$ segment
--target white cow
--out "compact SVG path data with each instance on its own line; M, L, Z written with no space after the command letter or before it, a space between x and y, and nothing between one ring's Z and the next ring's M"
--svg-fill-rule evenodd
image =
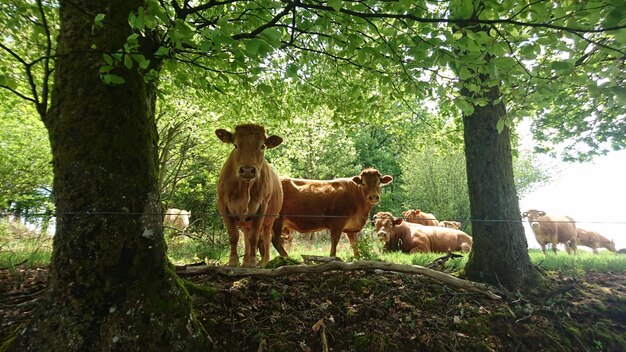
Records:
M175 229L179 231L183 231L188 227L190 223L191 211L184 210L173 208L171 208L166 211L164 218L164 226L170 227Z

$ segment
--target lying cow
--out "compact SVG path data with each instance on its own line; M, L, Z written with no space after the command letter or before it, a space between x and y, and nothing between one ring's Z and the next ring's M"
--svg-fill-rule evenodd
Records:
M427 226L419 224L409 223L400 218L395 218L391 213L385 212L378 212L373 219L376 232L379 238L385 245L385 250L394 251L401 251L406 253L427 252L441 252L456 251L469 252L471 249L472 241L471 237L462 231L444 227Z
M190 222L191 213L190 211L173 208L168 208L165 213L163 222L164 226L169 227L175 229L179 231L183 231L189 226Z
M329 180L315 180L288 178L281 178L284 199L279 218L275 221L272 241L275 248L281 256L288 256L279 239L284 227L302 233L308 233L325 229L330 230L331 244L330 256L336 256L336 250L342 231L347 234L355 257L359 257L357 246L357 236L368 220L370 211L380 200L381 187L394 181L392 176L387 175L383 176L377 169L367 168L362 171L359 176Z
M594 231L590 231L579 228L577 228L577 245L586 246L592 248L594 254L598 254L597 248L603 247L607 249L612 252L616 252L615 243L611 240L609 240L598 233Z
M539 243L544 254L546 254L546 244L551 243L554 253L557 254L557 243L564 243L566 250L568 254L575 254L577 247L577 231L575 222L573 218L568 216L548 215L543 211L532 209L523 213L522 217L527 219L538 243Z
M243 266L256 266L256 250L258 245L263 265L269 261L269 244L271 237L271 231L275 218L272 214L278 214L282 204L282 189L278 176L266 161L264 157L265 149L275 147L282 143L282 138L275 136L266 137L265 130L262 126L252 124L238 125L233 133L220 128L214 132L222 142L232 144L234 147L226 161L220 173L218 183L218 207L229 235L230 249L229 266L235 266L239 264L237 249L239 237L238 226L243 230L245 247Z
M438 226L438 222L435 216L431 213L423 212L419 209L414 210L410 209L402 213L406 221L412 223L420 224L428 226Z
M443 227L445 227L460 230L461 228L461 223L456 221L452 221L446 220L444 221L440 221L438 225L438 226Z

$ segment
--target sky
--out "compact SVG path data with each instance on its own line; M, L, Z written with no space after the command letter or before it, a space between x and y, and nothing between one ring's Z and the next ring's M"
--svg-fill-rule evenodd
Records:
M626 151L610 152L605 156L595 158L593 162L583 163L571 163L559 162L562 171L554 181L537 189L520 199L520 208L522 212L531 209L543 210L549 213L572 216L576 221L578 227L596 231L606 238L615 240L617 249L626 248L626 184L625 180L626 170ZM540 248L526 220L524 226L530 248Z

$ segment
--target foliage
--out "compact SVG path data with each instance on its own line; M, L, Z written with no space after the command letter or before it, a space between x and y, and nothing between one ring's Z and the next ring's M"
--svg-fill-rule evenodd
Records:
M9 212L19 216L31 213L41 213L52 209L51 193L52 189L52 179L51 154L46 131L30 105L25 105L14 97L3 94L4 98L0 103L0 166L0 213Z

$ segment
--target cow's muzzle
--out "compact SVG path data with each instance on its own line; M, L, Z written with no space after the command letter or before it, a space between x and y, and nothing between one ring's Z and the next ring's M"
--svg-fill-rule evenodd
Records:
M389 238L388 234L384 231L379 231L377 234L378 237L381 242L386 243L389 239Z
M252 167L247 166L243 166L239 168L238 174L239 178L243 180L243 181L250 182L254 180L258 177L258 172L256 167L252 166Z

